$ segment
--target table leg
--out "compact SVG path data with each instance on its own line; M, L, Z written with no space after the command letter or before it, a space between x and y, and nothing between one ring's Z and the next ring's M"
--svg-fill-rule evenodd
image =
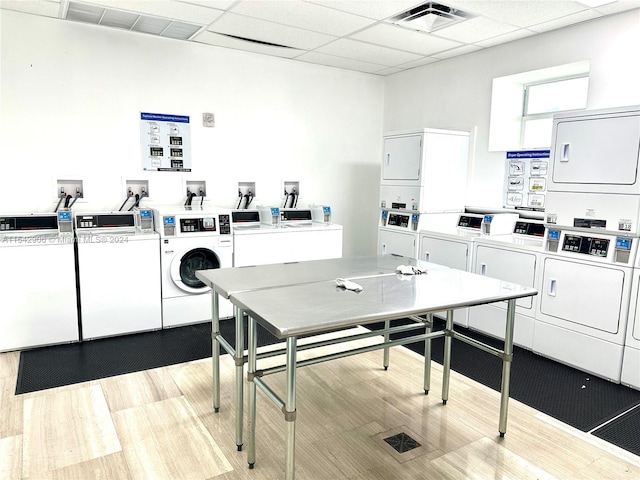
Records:
M446 405L448 398L450 374L450 364L451 348L453 333L453 310L447 310L444 342L443 374L442 389L442 396L443 404Z
M286 480L295 480L295 448L296 404L296 359L297 339L294 337L287 338L286 353L287 396L285 406L285 421L287 422L286 441L286 454L285 461L286 465L285 476Z
M506 325L505 330L505 336L501 390L500 414L499 419L499 432L501 437L505 437L508 412L508 407L510 383L510 376L513 353L513 340L516 299L508 300Z
M424 372L424 390L426 396L429 392L430 388L431 368L431 339L427 338L425 341L425 352L424 359L425 357ZM432 332L433 320L433 314L428 314L426 318L425 325L425 333L428 334Z
M235 405L236 435L236 440L237 450L241 451L243 447L243 432L244 410L244 380L243 376L244 364L244 311L234 306L235 330L235 363L236 371L235 375L236 387Z
M218 342L217 337L220 333L219 318L219 296L217 292L213 291L212 294L212 366L213 392L213 402L214 412L219 412L220 406L220 345Z
M389 347L386 347L383 349L384 353L383 360L383 364L384 370L387 370L389 365ZM384 325L385 330L388 330L390 327L390 322L389 320L385 320ZM384 341L385 343L389 341L390 337L389 333L387 331L384 335Z
M247 457L250 470L254 468L256 457L255 443L256 429L256 385L253 380L257 365L257 361L256 352L257 348L256 321L249 315L248 322L248 379L249 383L248 388L248 406L249 410L248 431L248 448Z

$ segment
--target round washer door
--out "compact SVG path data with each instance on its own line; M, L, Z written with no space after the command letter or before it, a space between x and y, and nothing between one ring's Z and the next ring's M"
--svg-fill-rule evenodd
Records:
M195 274L197 270L215 269L220 268L220 260L218 255L212 249L201 247L191 249L175 256L171 264L171 277L175 285L185 292L197 294L209 292L210 288L197 278Z

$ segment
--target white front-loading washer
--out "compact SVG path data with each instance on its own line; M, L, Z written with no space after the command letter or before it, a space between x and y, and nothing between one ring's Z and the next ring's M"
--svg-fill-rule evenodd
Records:
M638 239L604 232L589 232L548 226L541 258L542 266L539 299L533 341L533 352L540 354L617 383L620 383L622 362L632 285L633 267L636 255Z
M474 239L471 272L539 289L540 269L540 257L544 241L545 226L542 220L522 219L516 221L512 235L478 236ZM504 339L506 302L474 306L469 309L468 324L470 328L500 339ZM517 300L516 305L514 331L514 344L530 350L532 349L536 309L539 295Z
M78 276L80 301L81 335L84 340L162 329L160 267L160 249L159 236L151 227L149 231L142 231L136 224L136 212L76 213L75 222L77 243ZM152 211L141 209L142 213L150 220Z
M233 267L233 240L230 210L213 207L186 209L182 207L154 207L155 228L160 235L160 251L162 298L162 326L165 328L211 321L212 316L211 289L194 275L197 270L228 268ZM229 300L220 298L219 303L219 318L228 318L233 316L233 307Z
M640 308L639 304L640 296L640 255L636 255L635 265L633 271L632 290L630 302L629 316L627 327L623 352L623 358L621 376L621 383L636 389L640 389Z
M71 213L67 210L56 213L13 214L0 216L0 263L3 273L2 289L3 303L0 318L0 351L9 351L54 344L79 342L74 244Z

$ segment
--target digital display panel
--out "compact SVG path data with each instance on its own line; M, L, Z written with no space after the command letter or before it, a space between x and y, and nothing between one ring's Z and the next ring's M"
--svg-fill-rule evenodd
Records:
M458 227L462 227L480 229L483 219L479 217L470 216L464 215L460 215L458 223Z
M394 226L404 227L408 227L409 223L410 216L406 215L394 214L390 214L389 217L388 224Z
M609 249L609 240L605 239L589 237L585 237L574 235L566 235L563 243L562 250L564 251L602 257L606 257Z

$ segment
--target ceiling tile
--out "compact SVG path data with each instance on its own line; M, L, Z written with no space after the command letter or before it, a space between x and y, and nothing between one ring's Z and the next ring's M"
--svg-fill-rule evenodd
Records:
M224 11L192 4L173 1L163 0L146 1L144 0L78 0L83 3L93 4L111 8L141 13L148 15L164 17L186 22L195 23L202 25L206 25L217 19Z
M398 73L405 70L404 68L393 67L389 67L382 70L375 72L375 74L384 76L393 74Z
M346 58L329 55L317 52L308 52L296 57L296 60L312 63L359 71L367 73L374 73L386 67L380 65Z
M432 55L432 57L440 59L445 59L454 57L474 52L482 49L483 48L475 45L468 45L450 50L440 53Z
M229 7L235 3L235 0L174 0L180 3L185 3L203 6L206 7L223 10L227 10Z
M2 0L1 7L4 9L31 14L39 15L56 18L59 18L60 14L60 1L49 1L45 0L36 2L35 1L13 0Z
M419 59L420 55L401 51L348 39L340 39L316 50L321 53L339 56L387 66L395 66L399 64Z
M347 35L371 24L373 20L299 0L277 1L263 1L249 0L240 2L229 10L235 13L269 21L336 36Z
M596 10L606 15L620 12L635 8L640 8L640 0L618 0L618 1L603 5L599 7L596 7ZM640 17L640 12L638 12L638 16Z
M473 43L491 38L517 30L517 27L481 17L475 17L445 28L440 29L434 32L433 35L446 38L464 43Z
M298 56L303 51L298 49L277 47L231 38L226 36L206 31L205 30L192 39L194 42L240 50L280 57L291 58Z
M410 62L405 63L397 66L397 68L399 68L408 69L426 65L429 64L439 61L439 59L428 57L424 57L424 58Z
M503 35L499 35L495 37L486 40L480 41L475 43L476 45L487 48L496 45L513 41L530 36L536 33L532 31L527 29L521 29Z
M460 43L419 32L388 24L378 24L369 28L356 33L350 36L351 38L367 42L416 53L424 55L428 55L460 46Z
M377 20L381 20L395 15L404 12L421 3L420 0L387 0L383 1L377 0L304 0L312 3L373 19Z
M586 6L570 0L535 0L531 1L497 0L445 0L448 5L465 11L469 13L480 15L502 22L521 27L527 27L555 19L587 9Z
M238 15L228 12L207 28L208 31L243 37L286 46L308 50L313 49L328 43L333 40L337 39L337 37L301 29L241 15Z
M529 30L539 33L567 26L596 18L600 16L600 14L594 10L587 10L554 20L529 27Z

